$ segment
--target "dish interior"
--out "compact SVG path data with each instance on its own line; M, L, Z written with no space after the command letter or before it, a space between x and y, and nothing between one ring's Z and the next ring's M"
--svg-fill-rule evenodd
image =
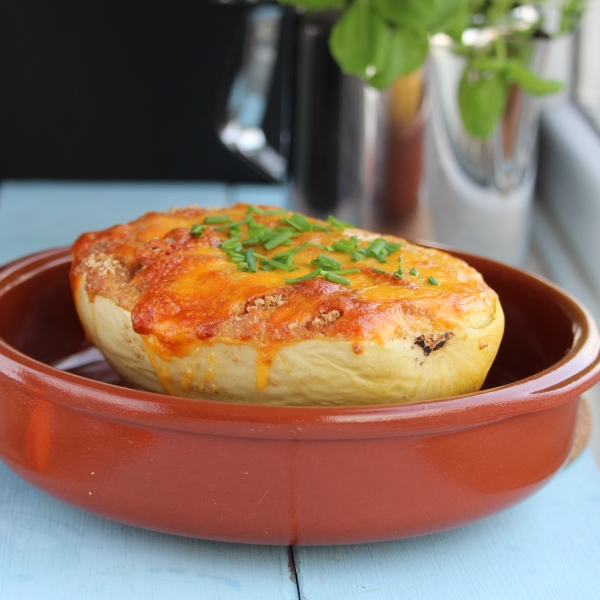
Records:
M66 256L65 260L37 270L33 276L23 277L17 284L0 291L0 336L17 350L38 361L92 379L116 385L125 385L98 353L91 352L74 307L68 278L69 262ZM506 317L506 329L498 355L485 381L483 390L509 384L534 375L550 367L557 362L572 348L576 335L569 312L572 308L563 303L561 296L543 283L519 271L483 259L460 256L482 273L487 283L499 294Z

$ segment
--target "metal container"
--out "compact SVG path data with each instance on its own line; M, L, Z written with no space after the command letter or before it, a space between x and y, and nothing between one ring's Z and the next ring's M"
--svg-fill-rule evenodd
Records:
M337 16L335 12L297 14L293 11L272 5L261 5L248 9L239 66L233 78L218 128L220 139L228 148L248 161L270 180L290 183L290 207L320 218L331 214L366 228L376 227L382 220L400 220L410 215L416 207L419 191L424 131L423 85L421 73L402 79L390 90L381 93L356 77L343 74L330 55L328 44L329 34ZM269 144L263 126L274 74L278 61L282 61L283 87L281 102L282 125L278 147Z

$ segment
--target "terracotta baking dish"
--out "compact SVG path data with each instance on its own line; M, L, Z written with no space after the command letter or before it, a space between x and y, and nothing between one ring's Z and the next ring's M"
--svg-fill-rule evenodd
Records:
M124 388L105 363L98 362L79 368L87 377L49 367L87 347L72 304L68 280L69 254L67 249L43 252L10 264L0 274L0 456L14 471L35 486L64 501L88 511L132 525L199 538L267 544L334 544L374 541L421 535L455 527L500 511L538 490L564 464L572 444L579 395L600 378L598 333L587 311L558 288L523 272L482 258L464 256L500 294L508 322L504 341L482 392L459 397L410 405L343 408L261 407L182 399Z

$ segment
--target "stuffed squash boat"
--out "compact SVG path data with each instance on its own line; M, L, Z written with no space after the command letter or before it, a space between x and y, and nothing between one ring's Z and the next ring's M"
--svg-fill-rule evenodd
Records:
M74 244L71 278L76 307L88 337L123 378L141 389L185 397L245 403L306 406L404 403L442 398L478 391L498 351L504 328L504 315L497 295L474 269L448 253L416 245L395 237L363 231L331 217L327 223L284 210L240 204L228 208L209 210L192 207L148 214L128 224L82 235Z

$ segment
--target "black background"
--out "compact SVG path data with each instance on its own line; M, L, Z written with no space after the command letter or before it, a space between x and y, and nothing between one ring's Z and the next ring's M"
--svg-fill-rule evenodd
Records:
M264 182L260 176L221 146L216 134L217 103L225 83L225 76L246 7L214 4L204 0L186 2L107 2L35 0L0 2L0 178L110 179L139 180L220 180L234 182Z

